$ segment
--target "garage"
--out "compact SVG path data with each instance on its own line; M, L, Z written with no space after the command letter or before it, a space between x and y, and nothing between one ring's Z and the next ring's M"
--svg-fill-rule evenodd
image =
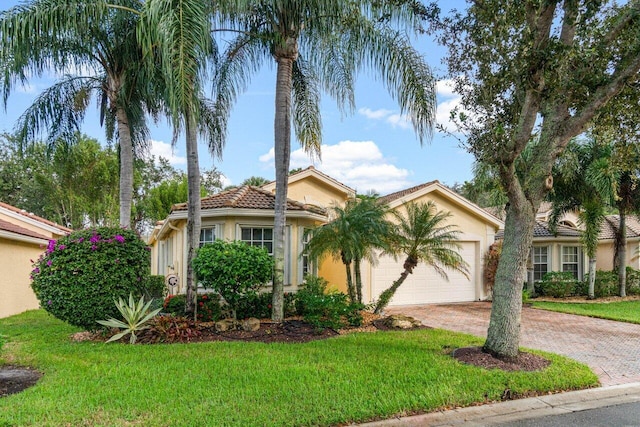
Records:
M433 303L466 302L476 300L480 297L476 286L479 257L478 253L479 242L468 241L470 242L459 242L461 248L460 253L469 266L469 278L457 271L446 270L449 280L444 279L431 267L424 264L419 264L412 274L408 277L396 292L389 305L403 305ZM394 282L398 279L403 270L403 259L395 260L391 257L386 256L379 259L379 264L372 268L371 282L373 299L377 300L378 296Z

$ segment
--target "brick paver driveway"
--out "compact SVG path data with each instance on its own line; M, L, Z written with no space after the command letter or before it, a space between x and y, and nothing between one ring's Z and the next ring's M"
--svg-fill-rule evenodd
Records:
M521 346L561 354L589 365L599 377L602 385L611 385L640 381L640 325L559 313L530 308L523 308L521 327ZM482 337L486 337L490 314L491 304L486 302L456 304L392 307L386 310L387 314L401 313L418 319L428 326L467 333Z

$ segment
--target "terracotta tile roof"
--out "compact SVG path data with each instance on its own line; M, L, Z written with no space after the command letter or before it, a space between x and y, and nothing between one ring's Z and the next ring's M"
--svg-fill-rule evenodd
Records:
M616 234L619 229L620 220L619 215L607 215L602 225L602 228L599 235L599 239L615 239ZM638 218L634 216L627 216L626 220L627 238L631 238L640 237L640 222Z
M402 190L383 196L379 198L380 203L387 204L391 203L393 201L408 195L419 190L434 184L439 183L439 181L435 180L430 182L429 182L412 187Z
M63 232L68 233L72 232L73 230L69 228L63 226L28 212L25 210L20 209L6 203L0 202L0 207L4 208L13 212L21 215L25 217L30 218L44 224L55 227L59 229Z
M275 210L275 195L270 192L257 187L249 186L244 186L235 188L212 195L206 197L201 199L201 209L205 210L223 208L252 209ZM287 198L287 211L307 211L322 215L326 215L326 211L316 206L304 204ZM187 210L187 203L176 204L172 208L172 212Z
M10 222L0 219L0 230L9 232L25 236L37 238L47 240L49 240L48 237L27 229L19 226Z
M555 234L551 231L548 222L536 220L534 227L533 238L556 237L580 237L580 230L570 227L562 225L557 225ZM504 238L504 230L499 230L496 235L496 239L500 239Z

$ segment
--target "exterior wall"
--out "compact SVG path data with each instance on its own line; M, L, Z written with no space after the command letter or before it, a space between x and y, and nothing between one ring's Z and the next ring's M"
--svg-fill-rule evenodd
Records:
M30 260L36 260L43 251L39 244L22 242L0 238L0 252L2 255L0 258L0 269L3 273L0 278L0 290L2 288L0 302L0 318L14 315L29 310L39 308L39 303L30 286L30 275L32 268L32 264Z
M311 178L297 181L289 184L287 194L290 199L298 201L302 203L314 205L327 208L337 204L343 206L347 199L344 193L332 188L319 180Z
M602 270L609 271L613 270L613 260L615 251L614 240L608 240L606 241L601 241L598 246L596 256L596 265L598 270ZM640 269L640 242L636 239L632 240L628 238L627 245L627 258L626 265L636 269Z
M348 292L345 266L342 262L334 260L331 256L327 256L319 262L318 275L328 281L328 289L334 289L344 293Z
M588 259L581 243L575 239L565 239L558 238L551 240L550 239L544 240L534 240L533 245L535 247L548 247L548 271L555 271L557 272L562 271L562 247L579 247L581 252L580 253L579 278L583 279L584 275L588 273Z

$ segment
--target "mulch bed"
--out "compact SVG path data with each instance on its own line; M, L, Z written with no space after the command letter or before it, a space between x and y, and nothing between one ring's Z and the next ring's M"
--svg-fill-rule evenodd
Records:
M37 382L42 376L40 372L30 368L10 365L6 365L4 366L0 366L0 398L12 394L17 393L36 384Z
M551 362L546 358L531 353L519 352L517 357L509 359L498 358L489 353L483 351L482 347L467 347L454 350L451 356L460 362L488 369L500 369L506 371L537 371L546 368Z

